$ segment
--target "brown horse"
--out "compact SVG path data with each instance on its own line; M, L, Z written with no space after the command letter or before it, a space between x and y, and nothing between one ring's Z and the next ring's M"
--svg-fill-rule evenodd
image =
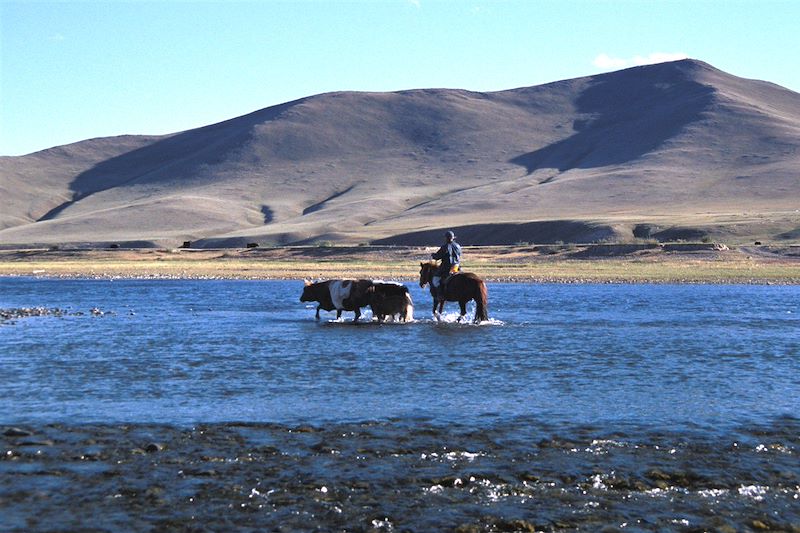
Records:
M460 316L459 321L463 319L466 314L466 305L468 301L473 300L477 303L474 320L475 324L488 319L488 298L487 289L484 281L474 274L463 272L452 275L447 282L445 288L445 301L458 301L460 306ZM421 262L419 285L423 287L428 283L433 300L433 313L436 314L438 302L438 313L442 312L444 301L437 302L436 290L431 281L438 268L438 264L434 262Z

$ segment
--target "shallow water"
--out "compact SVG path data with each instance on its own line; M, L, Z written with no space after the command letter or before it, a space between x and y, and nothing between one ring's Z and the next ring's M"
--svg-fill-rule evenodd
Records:
M74 528L87 525L85 517L103 514L103 522L87 522L106 529L179 529L189 522L199 528L389 529L588 530L609 526L638 530L710 528L800 527L800 422L800 287L767 286L563 285L490 284L490 324L455 324L455 303L443 323L430 319L430 296L411 284L417 321L409 324L352 324L352 313L336 323L332 312L315 322L313 308L299 302L302 283L272 281L149 281L41 280L0 279L0 308L40 306L65 309L68 315L22 318L0 325L0 427L17 426L33 433L0 441L0 529L46 530L55 523ZM153 454L142 451L155 442Z

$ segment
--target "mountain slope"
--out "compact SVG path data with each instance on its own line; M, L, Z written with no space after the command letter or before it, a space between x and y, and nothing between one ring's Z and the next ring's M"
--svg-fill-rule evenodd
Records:
M401 241L414 232L460 226L479 243L545 240L621 240L656 235L672 226L732 239L771 238L797 234L800 219L800 95L773 84L737 78L696 60L683 60L532 87L491 93L433 89L383 93L330 93L294 101L206 127L167 136L96 139L20 157L0 157L0 243L4 245L127 242L173 245L188 239L206 245L241 245L246 242L271 243ZM487 224L502 224L505 231L488 233L466 229Z

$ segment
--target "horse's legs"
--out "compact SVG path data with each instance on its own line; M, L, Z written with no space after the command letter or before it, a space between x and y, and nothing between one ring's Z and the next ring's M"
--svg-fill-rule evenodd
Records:
M445 302L444 300L440 300L439 303L439 314L441 314L443 310L443 307Z
M320 311L321 305L318 305L316 309L316 316L315 314L316 320L320 320Z
M435 296L433 299L433 303L432 314L436 315L438 301L437 300Z
M361 308L357 307L354 309L355 315L354 322L357 322L359 319L361 315L360 309Z
M466 305L467 301L463 300L459 300L460 310L460 314L459 321L460 321L465 317L466 313Z
M336 319L339 320L341 316L342 312L342 310L341 309L337 309L337 314Z

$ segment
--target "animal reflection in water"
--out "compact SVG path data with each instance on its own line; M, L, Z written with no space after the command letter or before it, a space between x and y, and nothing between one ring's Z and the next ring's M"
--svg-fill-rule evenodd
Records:
M361 315L361 308L369 305L374 316L382 323L387 317L407 322L413 320L413 302L406 286L398 283L364 279L359 280L331 280L316 282L306 281L303 292L300 298L301 302L318 302L315 319L319 320L320 309L327 311L337 311L337 321L341 316L343 311L353 311L355 315L354 322L358 322Z
M459 321L463 320L466 314L466 304L471 300L476 301L476 307L474 321L476 323L488 320L488 294L486 284L477 275L470 273L463 272L450 275L445 286L445 300L458 302L460 306L460 316ZM438 314L442 313L444 301L437 302L436 291L432 283L432 279L438 268L438 264L434 262L421 262L420 267L420 277L419 281L420 287L429 286L433 301L433 314L437 317L437 304L438 302Z

